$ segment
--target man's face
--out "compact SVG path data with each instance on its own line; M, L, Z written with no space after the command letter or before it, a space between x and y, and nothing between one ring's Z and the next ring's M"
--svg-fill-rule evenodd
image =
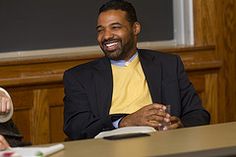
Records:
M121 10L110 10L103 12L98 16L97 25L96 30L97 28L97 40L99 44L99 45L107 57L114 60L127 60L136 52L137 36L140 30L138 32L136 29L136 23L132 26L129 22L126 17L126 12L125 12Z

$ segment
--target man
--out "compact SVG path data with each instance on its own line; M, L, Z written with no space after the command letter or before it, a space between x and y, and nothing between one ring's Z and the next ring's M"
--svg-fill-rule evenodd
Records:
M17 128L13 122L11 118L13 113L13 107L11 98L7 91L0 87L0 150L5 149L11 146L23 146L28 144L22 141L22 136L19 132Z
M112 0L103 5L100 9L97 21L97 40L105 55L105 57L86 64L80 65L66 71L64 75L65 96L64 99L65 106L64 111L64 131L70 139L75 139L92 138L101 131L114 129L119 127L132 126L150 126L158 129L164 121L171 124L167 129L176 129L176 128L209 124L210 116L208 112L202 107L201 102L192 85L189 81L183 67L180 57L177 56L149 50L137 49L138 35L141 30L141 26L137 19L135 10L131 4L125 1L119 0ZM171 105L171 114L165 112L165 105Z

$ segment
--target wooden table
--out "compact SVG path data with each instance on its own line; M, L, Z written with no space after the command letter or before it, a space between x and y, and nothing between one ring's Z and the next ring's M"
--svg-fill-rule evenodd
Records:
M232 122L230 123L218 124L198 127L186 128L173 130L158 132L151 134L151 136L134 138L118 140L112 140L96 139L84 140L69 142L64 142L65 148L64 150L53 155L50 157L91 157L89 156L98 157L124 157L128 156L132 157L155 156L183 156L190 157L199 156L203 157L208 156L236 156L236 122Z

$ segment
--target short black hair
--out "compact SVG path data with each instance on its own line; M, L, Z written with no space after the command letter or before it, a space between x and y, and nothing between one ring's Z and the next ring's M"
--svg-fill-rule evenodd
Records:
M130 23L131 24L135 24L133 23L137 22L137 18L135 9L132 4L124 0L111 0L107 2L100 7L98 15L100 15L100 13L110 10L120 10L125 11L127 15L127 19Z

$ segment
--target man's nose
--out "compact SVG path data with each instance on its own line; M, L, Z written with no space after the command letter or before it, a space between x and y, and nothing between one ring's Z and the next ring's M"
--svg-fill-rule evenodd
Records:
M114 35L112 31L108 30L105 30L104 33L104 39L107 40L113 38Z

